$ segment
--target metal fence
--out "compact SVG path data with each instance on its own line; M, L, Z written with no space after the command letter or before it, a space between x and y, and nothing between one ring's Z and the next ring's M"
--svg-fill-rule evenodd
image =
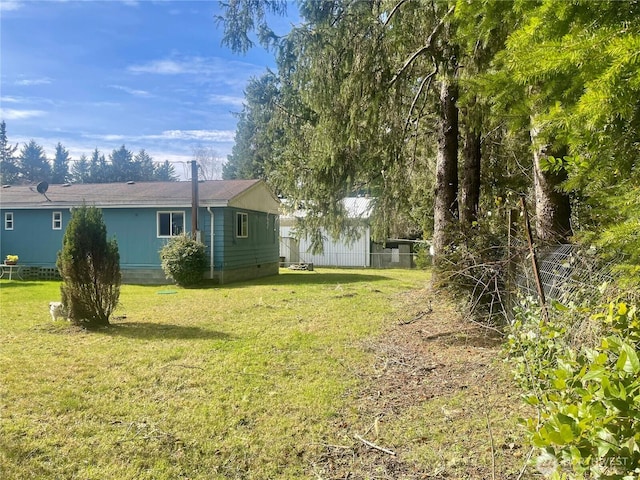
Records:
M612 274L613 263L603 263L595 256L595 251L578 245L568 244L561 244L539 248L535 252L537 263L539 280L544 294L544 298L548 301L557 301L561 303L576 302L597 296L598 290L605 282L611 282L615 279ZM530 251L525 254L521 255L517 264L515 279L516 289L521 295L538 297L537 283Z

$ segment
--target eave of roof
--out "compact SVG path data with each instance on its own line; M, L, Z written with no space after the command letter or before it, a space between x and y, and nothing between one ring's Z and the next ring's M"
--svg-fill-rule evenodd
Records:
M176 207L183 208L190 207L192 203L192 182L139 182L96 184L50 185L45 194L38 193L35 186L23 185L0 189L0 207L16 209L65 209L85 204L102 208L163 208ZM202 207L225 207L236 198L264 183L260 180L215 180L198 182L198 204Z

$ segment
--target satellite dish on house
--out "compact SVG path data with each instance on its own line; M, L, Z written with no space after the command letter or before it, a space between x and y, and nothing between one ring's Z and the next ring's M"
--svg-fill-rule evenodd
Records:
M44 195L47 192L49 184L45 181L42 181L38 183L36 187L37 192Z
M48 189L49 184L46 181L42 181L37 184L36 188L37 192L43 195L46 199L46 200L50 202L51 200L47 197L46 193Z

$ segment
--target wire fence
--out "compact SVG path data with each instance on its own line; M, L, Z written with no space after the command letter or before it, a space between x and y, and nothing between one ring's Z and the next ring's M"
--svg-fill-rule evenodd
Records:
M538 276L546 301L556 301L562 303L576 302L589 298L593 298L603 284L612 282L614 278L612 273L613 263L603 263L595 256L595 251L573 244L561 244L553 246L548 246L537 249L535 253L537 262ZM537 282L530 251L517 263L515 279L515 287L520 295L538 297Z

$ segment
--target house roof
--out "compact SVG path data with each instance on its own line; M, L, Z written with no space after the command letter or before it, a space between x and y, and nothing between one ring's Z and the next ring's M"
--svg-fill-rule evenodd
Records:
M0 190L0 208L27 209L40 208L44 209L59 208L68 208L85 204L102 208L155 207L190 207L192 200L192 181L181 181L179 182L132 182L122 183L49 185L45 193L41 194L34 185L3 186ZM261 211L277 212L279 201L270 191L262 180L213 180L198 182L198 197L200 206L218 207L233 206Z

